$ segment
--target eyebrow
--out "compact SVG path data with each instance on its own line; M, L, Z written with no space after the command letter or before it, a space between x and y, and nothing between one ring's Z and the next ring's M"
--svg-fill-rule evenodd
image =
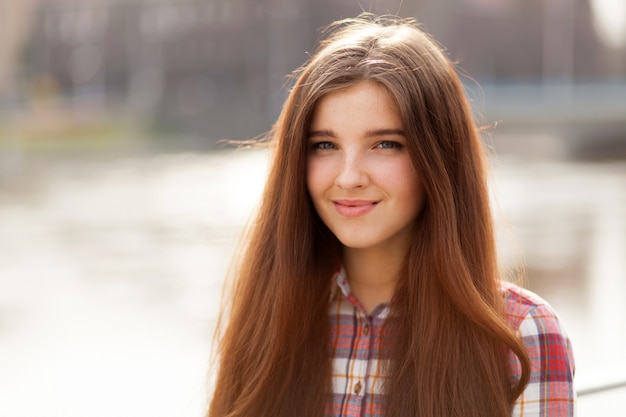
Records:
M405 134L404 130L400 129L375 129L373 130L369 130L365 132L365 137L371 137L384 136L395 135L404 136ZM322 129L309 132L309 137L329 137L336 138L337 134L333 131L329 129Z

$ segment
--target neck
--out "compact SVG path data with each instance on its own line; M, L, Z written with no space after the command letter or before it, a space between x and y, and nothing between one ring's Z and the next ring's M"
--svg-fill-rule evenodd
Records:
M364 249L344 248L343 264L352 292L362 305L368 315L381 303L388 303L393 297L405 258L405 252L396 250L386 251L388 250Z

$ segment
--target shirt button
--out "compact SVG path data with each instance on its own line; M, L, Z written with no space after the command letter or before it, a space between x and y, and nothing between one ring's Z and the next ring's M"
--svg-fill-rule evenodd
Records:
M362 385L360 381L359 381L355 384L354 389L354 394L358 395L361 391L362 387Z
M364 326L363 332L365 336L368 336L369 335L370 327L368 323L367 322Z

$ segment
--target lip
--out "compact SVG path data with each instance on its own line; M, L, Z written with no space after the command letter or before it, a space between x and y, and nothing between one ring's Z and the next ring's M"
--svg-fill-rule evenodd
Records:
M351 200L341 199L339 200L332 200L336 210L340 215L347 217L357 217L362 216L368 213L374 209L379 202L380 201L374 200Z

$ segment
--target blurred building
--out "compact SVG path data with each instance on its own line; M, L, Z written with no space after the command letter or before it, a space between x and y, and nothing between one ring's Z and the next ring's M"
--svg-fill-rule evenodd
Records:
M62 100L76 106L118 111L149 120L158 128L181 130L212 141L222 138L246 139L267 130L277 115L285 93L286 75L303 62L316 43L320 29L335 19L357 15L367 2L352 0L325 0L314 2L298 0L101 0L86 2L75 0L33 0L34 10L22 10L29 33L22 45L18 71L13 71L14 83L23 94L55 94ZM428 0L402 1L380 0L373 7L373 12L415 16L444 45L465 71L484 85L542 85L548 83L570 86L611 81L619 85L626 85L626 38L620 43L618 29L617 41L608 42L592 6L604 0Z

